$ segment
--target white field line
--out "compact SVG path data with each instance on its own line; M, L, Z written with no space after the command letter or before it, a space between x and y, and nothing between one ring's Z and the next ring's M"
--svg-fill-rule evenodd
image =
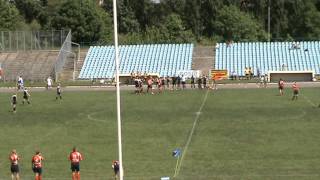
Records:
M318 106L314 103L307 97L303 95L301 95L311 106L316 107Z
M105 123L108 122L103 120L97 119L92 117L93 114L96 114L94 113L90 113L92 114L88 114L87 117L89 120L99 122Z
M181 156L180 163L178 165L176 175L175 173L174 177L178 176L181 168L182 162L183 164L184 157L185 157L190 144L195 130L195 128L198 122L200 115L205 104L206 103L209 92L209 90L207 90L207 91L204 98L203 97L203 101L198 111L197 113L196 111L196 114L192 128L190 134L189 134L187 142L182 150L182 154Z
M252 178L260 178L277 177L281 178L282 177L287 177L285 178L292 177L319 177L320 175L318 174L294 174L290 175L282 174L273 174L267 175L269 174L261 175L245 175L241 174L243 175L219 175L213 176L215 175L209 176L197 176L197 178L202 179L206 179L225 178L229 179L230 177L231 179L238 178L245 178L243 177ZM87 176L87 178L94 179L99 179L97 180L108 178L111 180L115 179L114 178L114 176L110 177L104 176L99 176L93 175L95 176ZM64 180L71 179L68 177L56 176L54 177L45 177L45 179L52 180ZM126 179L131 180L140 180L142 179L142 177L132 176L130 177L126 177ZM145 179L157 179L160 177L158 176L146 176L148 177L143 177L144 180ZM28 175L22 177L29 179L35 178L33 177L35 176ZM195 178L191 176L191 177L187 179L193 179Z

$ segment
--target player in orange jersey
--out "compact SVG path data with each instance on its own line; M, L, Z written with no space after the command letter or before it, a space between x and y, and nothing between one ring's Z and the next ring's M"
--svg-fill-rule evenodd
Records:
M10 154L9 157L9 159L11 163L11 168L10 166L11 172L11 179L14 180L18 180L20 179L19 174L19 167L18 162L20 159L15 149L13 149Z
M42 160L44 160L43 156L41 155L40 151L36 151L35 155L32 158L32 169L35 174L35 180L42 180Z
M150 75L147 80L147 92L148 94L150 89L152 95L153 94L154 94L152 85L153 85L154 82L152 77Z
M299 87L297 83L295 81L293 85L292 84L293 95L292 100L297 100L298 98L299 91Z
M80 180L80 161L83 160L81 153L77 151L76 147L75 146L69 156L69 159L71 163L72 176L72 180Z

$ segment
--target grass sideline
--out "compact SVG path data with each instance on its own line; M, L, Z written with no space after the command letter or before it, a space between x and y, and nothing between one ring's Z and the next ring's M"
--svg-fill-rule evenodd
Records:
M215 92L210 92L202 110L179 174L177 180L212 179L319 179L320 161L320 146L317 142L320 137L319 129L320 125L319 119L320 109L314 107L309 101L317 105L320 98L317 88L303 88L299 101L291 102L291 91L287 90L285 96L279 97L276 89L255 89L219 90ZM31 92L31 105L18 105L17 114L10 113L10 93L0 93L1 113L0 139L1 143L0 154L0 179L9 179L9 165L8 156L11 149L15 148L22 157L21 164L21 175L23 179L32 179L31 158L35 150L40 149L46 159L44 163L44 179L70 179L70 169L67 157L73 146L77 146L84 156L84 160L81 165L82 179L89 180L112 179L111 161L117 158L117 145L115 92L65 92L63 101L56 101L54 90L47 92ZM159 179L163 176L173 176L176 159L171 156L171 151L178 147L184 147L198 111L206 91L188 91L165 92L161 95L134 95L128 91L122 91L122 106L124 162L125 178L131 180L148 180Z

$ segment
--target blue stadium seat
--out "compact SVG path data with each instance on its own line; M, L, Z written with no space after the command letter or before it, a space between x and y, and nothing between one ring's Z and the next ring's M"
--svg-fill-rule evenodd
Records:
M320 73L320 41L312 41L310 42L294 42L300 44L300 49L292 49L292 42L265 42L243 43L235 43L228 47L225 43L219 43L219 48L216 49L215 68L218 69L227 69L230 75L234 70L238 75L243 76L245 67L252 67L255 71L258 67L262 74L266 73L272 70L282 70L282 64L286 64L288 66L288 70L292 70L293 71L297 70L301 71L306 70L313 70L316 74Z
M154 45L125 45L119 47L120 67L120 72L123 73L139 72L154 73L158 73L162 76L170 76L175 75L177 71L182 70L191 70L193 49L193 44L156 44ZM115 70L114 53L114 46L93 46L89 48L89 49L82 68L79 75L79 79L98 78L113 78Z

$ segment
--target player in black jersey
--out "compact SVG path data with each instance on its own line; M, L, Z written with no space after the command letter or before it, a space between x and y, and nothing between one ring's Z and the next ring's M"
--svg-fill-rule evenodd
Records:
M57 92L56 99L57 101L59 97L61 101L62 98L62 94L61 96L62 91L61 90L61 86L59 82L57 86Z
M11 101L12 106L13 110L13 113L16 113L17 97L17 96L15 93L13 96L12 94Z
M22 103L24 104L26 100L28 104L30 104L29 97L31 96L28 92L27 88L24 88L23 93L23 102Z

